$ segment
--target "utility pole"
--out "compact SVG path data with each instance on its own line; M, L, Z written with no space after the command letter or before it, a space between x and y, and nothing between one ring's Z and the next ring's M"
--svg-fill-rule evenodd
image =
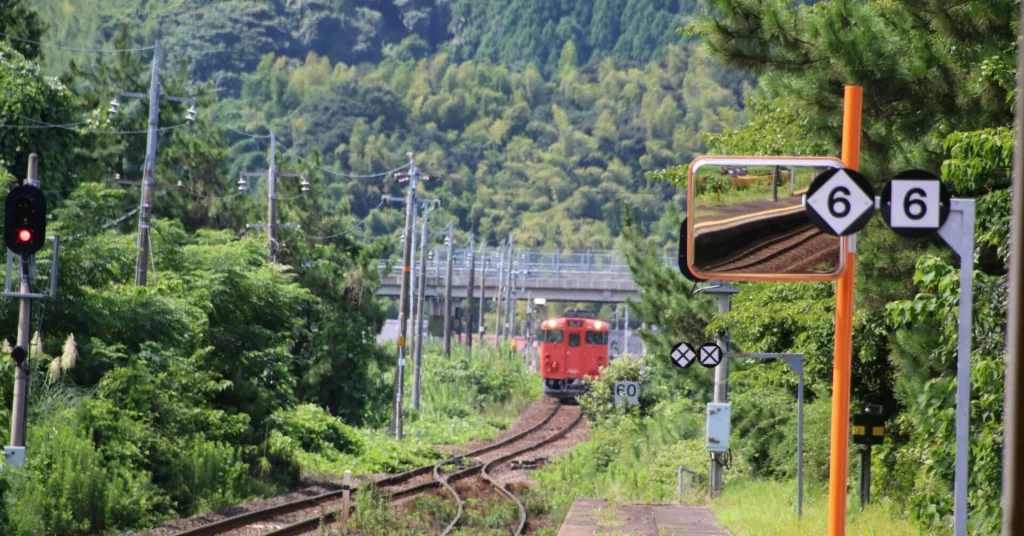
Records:
M503 311L501 310L504 285L505 259L505 241L503 240L499 245L499 257L498 276L496 292L495 329L496 347L500 348L500 343Z
M276 163L276 137L274 132L270 130L270 145L267 175L268 181L268 214L267 223L268 249L271 262L277 265L277 253L279 244L276 231L278 227L284 227L277 224L277 205L278 199L276 187L276 178L302 178L301 189L302 193L308 192L310 188L305 173L293 174L278 174ZM247 190L248 185L244 178L249 177L263 177L262 173L241 172L237 187L241 191Z
M11 447L24 447L29 377L27 355L19 363L16 357L15 378L11 422ZM30 338L31 302L29 298L23 296L19 301L19 319L17 337L17 347L26 352L30 350ZM34 265L35 255L21 256L20 285L20 294L25 295L31 294L30 275L31 271L30 266ZM41 189L41 184L38 178L38 156L34 153L30 155L26 184Z
M443 351L445 356L450 358L452 326L452 286L454 262L454 220L449 222L447 232L447 257L445 295L444 306L444 318Z
M427 251L429 239L428 219L431 208L439 205L439 200L429 203L424 203L424 212L422 220L421 252L420 259L420 269L418 287L419 294L417 300L418 304L415 319L414 362L413 407L418 410L420 408L421 392L422 353L425 336L423 330L423 313L425 304L426 284L426 273Z
M508 275L506 287L505 310L505 319L504 317L505 327L504 332L506 339L510 339L514 334L515 327L514 324L514 313L515 301L513 297L515 282L515 269L518 265L515 258L513 243L513 236L510 232L508 239L508 256L509 262Z
M628 303L625 303L624 306L625 311L625 315L623 329L623 346L622 353L629 354L629 350L628 343L629 339L628 335L629 325L629 312Z
M484 343L485 319L486 302L485 300L486 278L487 270L489 266L489 260L483 241L481 244L480 251L484 258L484 262L481 272L480 287L479 310L479 317L478 328L480 336L480 341L481 347Z
M138 250L135 286L146 286L149 255L149 236L151 227L152 209L155 185L155 165L157 154L160 100L191 103L192 106L188 112L187 121L192 122L195 118L198 99L166 96L161 95L159 78L160 48L159 41L154 46L150 90L148 94L116 91L109 112L112 117L116 113L120 105L120 97L126 97L144 99L149 99L149 115L147 133L147 147L141 191L137 245Z
M410 263L411 270L410 277L410 325L415 326L419 303L418 296L418 269L417 265L418 245L418 235L416 229L417 222L420 216L418 200L413 208L413 220L410 229L410 234L407 238L412 240L411 244ZM414 351L419 332L414 328L409 331L409 338L410 348L413 352L413 359L415 355Z
M474 241L475 235L471 232L469 240L469 246L467 256L469 263L469 272L467 289L465 323L464 331L466 334L466 339L465 343L467 350L471 351L472 347L473 331L474 326L473 319L474 308L473 304L474 294L474 287L475 265L476 257L474 251Z
M397 440L401 440L403 435L402 423L404 370L406 353L406 341L408 313L411 300L409 294L411 279L411 260L414 214L415 210L418 173L413 157L413 152L407 155L410 161L408 175L409 187L406 203L406 219L404 231L402 274L400 289L399 310L399 333L397 362L394 385L394 395L391 427Z
M1024 76L1017 76L1015 121L1016 125L1012 173L1010 235L1008 316L1006 327L1006 381L1004 389L1005 409L1005 434L1003 450L1002 497L1002 535L1010 536L1024 533L1024 436L1024 369L1024 264L1024 197L1024 101ZM1024 3L1019 14L1017 73L1024 73Z

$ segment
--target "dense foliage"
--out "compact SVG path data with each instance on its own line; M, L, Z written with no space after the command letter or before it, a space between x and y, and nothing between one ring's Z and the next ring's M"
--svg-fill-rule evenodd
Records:
M720 61L759 74L759 91L748 100L748 124L706 138L710 151L723 154L837 154L843 84L864 86L864 171L880 186L894 170L918 168L940 173L955 196L977 198L978 209L972 364L970 533L999 533L1002 432L1003 373L1009 195L1007 190L1012 138L1010 130L1016 2L983 1L950 10L940 1L857 2L823 1L807 7L789 2L750 2L746 0L709 0L710 12L685 31L703 37L707 49ZM889 498L928 532L948 533L952 516L953 437L959 279L954 257L939 240L914 241L898 238L877 219L858 237L857 310L854 326L853 408L872 403L883 405L895 432L875 454L878 474L873 495ZM826 432L831 381L833 290L829 285L743 284L730 312L688 329L712 334L728 328L732 344L741 351L804 353L807 359L808 427ZM757 476L791 477L792 415L795 377L780 363L740 366L729 382L736 406L736 454ZM644 264L642 236L629 234L631 266L642 271L643 301L660 307L640 307L642 321L661 327L697 304L679 298L687 286L666 268ZM810 456L808 474L818 481L828 477L827 461ZM680 169L652 172L651 179L684 186ZM673 340L650 330L644 336L655 345Z
M196 79L217 81L219 87L237 94L243 73L250 72L267 53L301 59L311 52L343 63L377 62L385 58L414 59L438 52L450 53L459 60L478 60L506 65L518 70L532 63L549 75L559 66L559 51L568 40L577 43L580 61L606 57L643 64L664 55L668 46L677 40L673 33L698 7L697 0L599 0L595 2L532 0L381 0L175 0L168 2L147 2L140 0L80 0L73 2L38 0L32 4L51 27L50 38L84 47L98 47L108 43L122 26L138 28L135 44L159 39L167 47L171 63L185 62ZM66 51L48 52L49 66L62 71L70 60L84 55ZM20 37L38 38L39 32L25 31L13 34Z

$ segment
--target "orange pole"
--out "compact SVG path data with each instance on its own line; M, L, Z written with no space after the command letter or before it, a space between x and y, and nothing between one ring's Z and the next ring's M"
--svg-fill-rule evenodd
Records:
M838 281L837 292L834 349L834 366L831 421L831 446L827 532L829 536L845 536L848 462L848 449L852 363L852 337L854 308L855 236L850 236L851 246L846 253L846 266ZM860 155L862 99L862 86L845 86L842 146L842 160L847 168L859 171Z

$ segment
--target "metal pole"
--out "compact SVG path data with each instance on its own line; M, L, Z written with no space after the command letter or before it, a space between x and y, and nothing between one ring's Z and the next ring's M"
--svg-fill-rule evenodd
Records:
M414 214L416 199L417 169L411 151L408 155L410 161L409 182L409 187L406 204L406 217L403 247L402 278L400 288L399 311L399 334L397 363L395 377L393 409L392 414L392 428L397 439L402 440L402 415L404 371L406 352L406 341L408 313L411 299L409 293L411 281L411 259Z
M859 449L861 454L860 481L860 510L862 511L870 501L871 455L870 445L859 445Z
M501 310L503 290L505 259L505 242L499 243L499 257L498 276L496 292L495 329L496 347L500 347L502 311Z
M484 343L485 318L486 302L485 292L486 288L486 276L489 265L489 260L485 249L481 243L480 251L484 258L484 263L481 272L479 307L479 316L478 327L480 335L480 341L481 347Z
M975 227L975 214L972 199L970 210L964 210L961 235L960 266L960 286L958 336L958 360L956 394L956 420L955 424L956 450L954 465L954 536L966 536L968 524L968 479L971 369L971 341L973 318L974 233Z
M629 355L630 351L630 303L623 303L623 307L626 308L626 316L625 323L623 326L623 354Z
M827 536L846 536L847 492L850 422L850 399L852 367L852 340L855 291L856 235L847 236L846 266L837 283L836 298L830 443L829 493L827 527ZM858 170L860 163L862 88L858 86L845 86L842 149L842 159L846 168Z
M801 364L798 376L797 406L797 513L798 519L802 518L803 488L803 443L804 421L804 410L803 406L804 392L804 386L803 357L801 356Z
M271 262L277 264L277 241L276 236L277 202L278 198L276 192L276 140L274 132L270 131L270 155L268 173L268 226L267 233Z
M423 323L426 288L426 268L428 240L428 222L431 205L428 204L425 208L422 220L421 255L418 287L419 295L417 301L417 307L415 319L415 332L416 336L414 350L414 358L415 362L413 392L413 409L420 409L421 387L422 353L425 335L423 329Z
M512 312L514 307L513 293L515 285L516 273L515 273L517 266L512 238L512 234L510 233L507 246L508 252L508 272L505 299L505 312L504 319L505 325L503 333L506 339L510 339L514 334L514 324Z
M155 164L157 153L159 111L160 97L159 74L160 45L157 41L154 46L154 55L152 64L151 81L149 96L149 116L147 132L147 147L143 178L141 188L141 196L137 245L138 252L135 282L136 286L146 286L149 254L149 234L152 214L153 194L155 186Z
M20 364L16 365L11 423L11 446L18 447L25 447L25 431L27 411L28 386L29 376L28 369L29 363L28 358ZM26 351L31 357L30 338L31 302L27 297L19 299L19 319L17 337L17 345ZM30 264L34 262L34 255L21 258L20 283L20 294L31 294L30 275ZM28 175L26 181L28 185L40 188L40 183L38 179L38 154L32 153L29 157Z
M1024 396L1021 392L1024 387L1024 304L1024 245L1024 201L1021 197L1024 193L1024 76L1017 76L1017 82L1015 122L1016 126L1011 189L1012 194L1010 227L1008 288L1008 315L1006 327L1006 367L1004 393L1005 402L1002 489L1002 536L1013 536L1024 533L1024 437ZM1017 73L1024 73L1024 3L1022 3L1019 17Z
M418 280L419 269L417 265L418 251L418 235L416 231L417 220L421 217L418 206L413 208L413 222L411 227L410 235L412 242L411 258L410 263L411 268L410 313L410 325L415 326L419 303L418 296L419 289ZM416 342L419 336L419 332L413 327L410 331L409 335L411 351L415 351Z
M450 356L452 327L452 286L454 262L454 221L450 221L448 226L447 239L447 249L446 282L444 306L445 308L444 317L443 352L446 357Z
M469 241L469 249L467 254L469 262L469 272L467 288L465 324L464 330L466 334L466 348L471 351L472 347L473 333L473 329L474 325L473 320L474 307L473 303L474 295L474 284L476 256L474 249L474 243L475 235L471 233Z
M719 365L715 367L714 376L714 385L713 402L718 403L728 402L728 394L727 389L729 369L729 359L723 359ZM710 492L713 497L721 493L723 486L723 466L725 461L723 453L713 453L710 468ZM718 313L727 313L730 308L730 294L718 294ZM716 341L723 353L729 352L728 337L728 332L722 332Z
M778 185L780 177L780 166L774 166L772 176L772 197L774 202L778 202Z

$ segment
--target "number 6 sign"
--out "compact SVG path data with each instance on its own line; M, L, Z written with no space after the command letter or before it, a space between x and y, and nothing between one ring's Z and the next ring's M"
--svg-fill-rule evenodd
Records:
M826 171L815 178L807 190L805 204L808 217L822 232L835 236L846 236L857 232L867 224L874 210L874 195L871 186L863 176L851 169L840 168Z
M939 178L929 172L918 170L900 172L885 186L881 198L881 213L886 224L896 233L909 238L920 238L928 236L935 232L946 222L950 209L950 195Z

